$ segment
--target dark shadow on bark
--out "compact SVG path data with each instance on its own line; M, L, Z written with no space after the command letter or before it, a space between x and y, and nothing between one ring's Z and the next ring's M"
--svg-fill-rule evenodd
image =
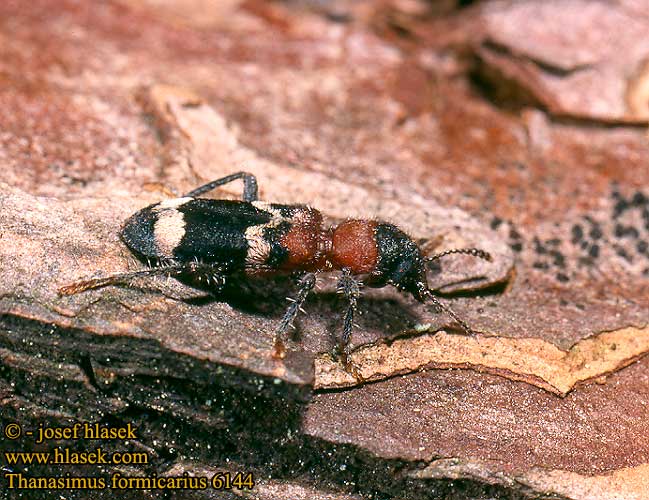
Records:
M118 471L126 476L162 475L177 461L189 462L199 475L202 465L216 464L255 474L259 478L286 480L327 491L361 495L366 498L435 499L445 498L516 499L526 497L510 489L467 480L416 480L405 477L401 472L423 464L378 458L355 446L335 444L305 435L301 431L302 415L311 393L310 387L299 387L224 365L218 365L166 350L153 340L94 335L80 330L55 327L35 321L5 315L0 318L0 349L4 350L0 370L0 392L3 398L1 423L19 422L25 429L36 429L40 426L62 426L84 421L117 427L132 424L136 429L137 440L77 441L51 441L42 445L34 444L34 438L0 441L1 451L50 451L57 447L67 447L74 451L91 451L100 445L105 452L145 451L151 460L144 466L83 466L83 475L107 477ZM119 498L241 498L233 494L209 489L204 491L122 491ZM4 466L3 473L20 472L32 477L47 475L80 476L80 465L27 466ZM65 497L71 499L114 498L115 491L107 490L65 491ZM53 491L8 491L3 489L0 498L52 498Z

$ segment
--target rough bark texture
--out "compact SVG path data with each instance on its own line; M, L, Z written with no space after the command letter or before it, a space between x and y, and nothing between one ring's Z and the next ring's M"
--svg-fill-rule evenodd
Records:
M146 451L151 461L147 466L9 466L2 455L3 472L20 471L28 475L210 476L217 472L253 472L258 483L252 491L124 491L120 498L360 499L365 498L507 498L644 499L649 486L649 361L649 167L648 4L644 2L533 1L429 2L415 0L311 1L112 0L100 2L0 1L0 424L19 423L26 429L85 421L137 426L137 440L104 442L108 451ZM176 280L150 279L61 298L56 290L72 282L141 267L117 236L123 220L140 208L241 169L257 175L263 200L314 205L332 225L349 217L377 218L398 224L431 252L466 246L482 247L493 255L492 263L454 255L430 270L429 283L477 333L468 337L444 314L390 289L364 289L352 340L352 363L367 382L360 384L331 355L344 306L332 279L323 276L318 290L307 301L284 360L272 358L272 336L294 287L288 278L237 284L216 297ZM10 498L115 498L115 491L9 491L2 476L0 494ZM0 440L0 450L95 449L95 441L54 441L42 446L23 436L17 441ZM240 185L221 188L213 196L237 198Z

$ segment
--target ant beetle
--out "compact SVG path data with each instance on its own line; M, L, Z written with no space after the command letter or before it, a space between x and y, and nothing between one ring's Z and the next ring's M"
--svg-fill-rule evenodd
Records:
M286 205L259 201L256 177L246 172L238 172L203 185L180 197L153 204L137 212L126 221L120 233L121 238L131 251L143 260L154 263L152 268L74 283L58 290L63 296L109 285L125 284L136 278L147 276L177 276L185 273L211 276L217 288L223 289L227 278L277 275L294 273L298 279L298 290L275 333L275 357L284 357L283 339L316 282L318 272L342 271L336 290L346 296L348 304L343 320L343 331L338 344L341 360L348 371L354 370L349 360L351 334L361 283L373 287L395 286L399 291L409 293L420 302L428 300L452 317L468 334L473 332L451 309L440 303L427 284L426 264L449 254L466 254L491 261L491 254L476 248L455 249L425 257L417 244L395 225L375 220L348 220L333 227L324 227L321 212L305 205ZM244 185L242 201L201 198L202 194L241 178Z

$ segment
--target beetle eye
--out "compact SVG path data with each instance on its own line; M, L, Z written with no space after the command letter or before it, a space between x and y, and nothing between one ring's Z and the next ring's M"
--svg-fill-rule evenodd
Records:
M412 268L412 262L408 261L409 260L404 260L398 265L390 277L390 282L397 285L401 284L406 281L409 274Z
M412 267L412 263L408 261L402 261L397 268L396 273L397 275L401 276L406 274L410 269Z

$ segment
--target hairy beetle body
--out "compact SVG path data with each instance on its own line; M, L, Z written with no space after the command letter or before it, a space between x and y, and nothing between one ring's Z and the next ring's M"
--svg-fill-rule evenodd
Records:
M182 197L166 200L146 207L128 218L119 234L132 253L153 264L153 268L73 284L59 290L63 295L108 285L126 283L132 278L150 275L208 272L222 284L231 276L266 276L277 274L294 273L299 279L299 288L296 299L291 303L276 333L275 352L280 357L284 350L282 340L314 285L316 273L339 270L343 272L338 284L338 290L347 297L349 304L343 319L343 333L340 339L340 353L347 368L351 370L348 358L350 336L361 282L373 287L391 285L420 301L429 300L444 310L468 332L469 328L453 311L439 302L427 285L426 263L451 253L463 253L490 260L490 254L475 248L451 250L426 258L415 242L399 228L390 223L373 220L352 219L331 227L324 227L321 213L308 206L270 203L257 200L257 182L253 175L239 172L199 187ZM243 200L206 199L199 195L236 179L244 180Z

